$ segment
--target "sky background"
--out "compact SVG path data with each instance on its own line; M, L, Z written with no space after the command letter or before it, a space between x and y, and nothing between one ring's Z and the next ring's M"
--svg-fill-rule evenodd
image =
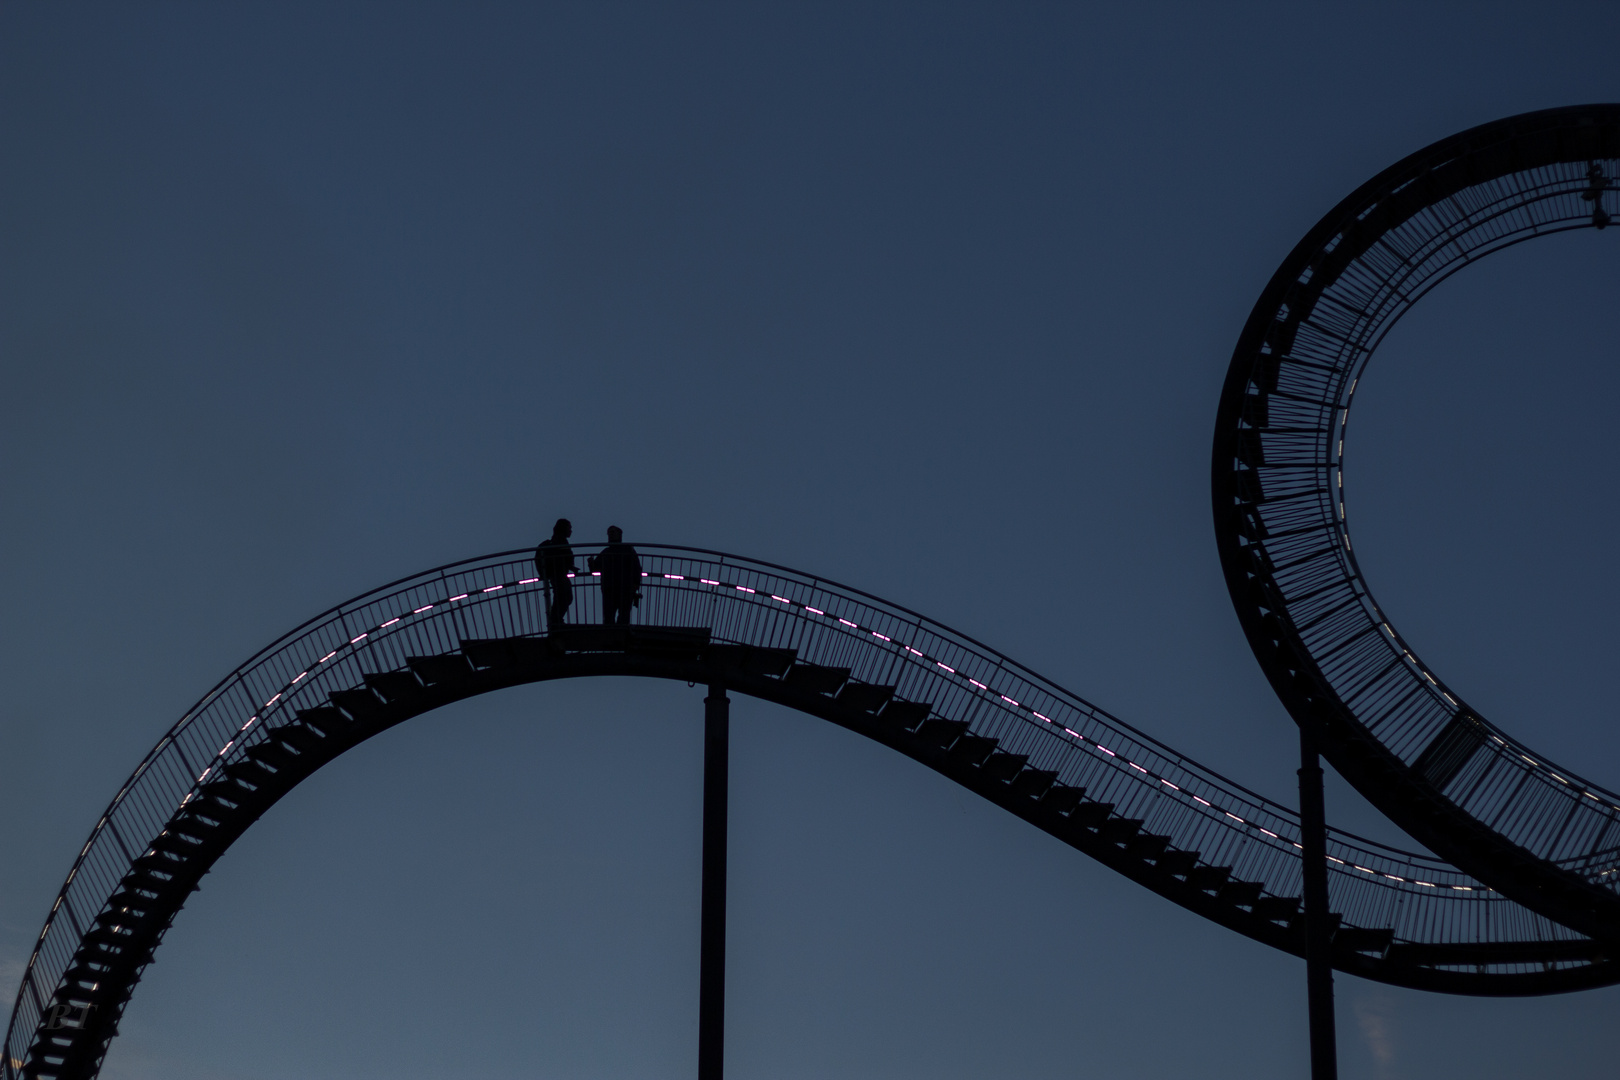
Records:
M1525 110L1620 98L1615 5L576 5L4 4L0 13L0 984L6 1002L73 855L131 767L196 698L258 648L332 603L437 563L536 543L561 514L589 541L617 522L630 540L716 547L818 573L911 607L982 640L1241 783L1294 804L1295 730L1248 652L1220 576L1209 516L1209 451L1216 400L1236 336L1266 280L1300 236L1344 195L1399 157L1461 129ZM131 1004L102 1075L112 1080L691 1076L696 1054L701 688L620 680L527 686L448 707L375 738L302 784L224 857L179 918ZM828 724L745 698L733 703L728 1068L734 1078L1299 1077L1306 1067L1303 964L1184 912L904 758ZM1601 784L1620 787L1613 449L1620 230L1555 237L1499 254L1445 283L1393 331L1359 390L1348 443L1349 508L1363 570L1405 638L1488 718ZM1357 1079L1611 1074L1620 989L1522 1002L1426 996L1338 976L1341 1076ZM1333 777L1329 820L1388 842L1404 839Z

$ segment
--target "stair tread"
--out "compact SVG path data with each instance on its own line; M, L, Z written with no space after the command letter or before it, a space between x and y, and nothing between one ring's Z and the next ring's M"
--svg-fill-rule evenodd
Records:
M1028 755L1007 753L999 750L992 753L980 766L982 774L994 780L1010 782L1022 771L1028 760Z
M781 678L792 668L797 655L795 649L729 644L710 644L704 651L703 657L707 661L747 675Z
M407 657L406 661L411 670L426 684L432 686L448 685L467 680L472 674L472 667L463 653L448 653L433 656ZM362 695L375 705L366 706L374 711L382 703L370 689L357 690L343 692L349 694ZM338 701L338 695L334 693L332 699L353 714L344 703Z
M931 705L924 702L914 702L891 698L884 706L880 714L880 719L883 723L909 731L914 730L926 721L931 712Z
M421 692L423 685L413 672L407 671L389 672L369 674L364 677L366 685L386 701L394 702Z
M919 739L942 748L949 748L961 738L966 737L968 726L967 721L951 720L935 717L924 721L916 733ZM989 740L993 745L995 740Z
M329 696L332 703L356 721L364 721L380 710L382 706L381 700L370 690L362 687L351 689L333 691Z
M1058 773L1054 770L1026 768L1012 780L1012 787L1015 794L1020 796L1039 799L1055 783Z
M877 712L894 695L895 687L854 681L848 681L837 694L835 701L861 712Z
M1062 814L1070 813L1084 796L1085 788L1058 784L1054 784L1041 798L1042 804Z
M785 675L784 682L789 686L812 693L835 694L849 680L850 668L825 666L800 660L793 665Z

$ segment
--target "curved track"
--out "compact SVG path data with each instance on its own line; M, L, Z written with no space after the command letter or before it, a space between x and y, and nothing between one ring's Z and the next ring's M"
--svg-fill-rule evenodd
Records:
M1272 947L1304 955L1298 816L1201 766L974 640L872 596L784 568L712 552L644 545L644 625L622 630L586 625L547 635L527 551L458 563L397 582L328 611L268 647L217 685L167 733L113 799L75 863L29 961L0 1060L0 1077L94 1077L131 993L176 913L215 860L280 797L336 755L394 724L457 699L531 681L623 674L713 683L821 717L881 742L943 774L1174 902ZM1333 764L1408 830L1467 870L1335 832L1329 838L1334 966L1367 978L1428 990L1489 995L1552 993L1620 982L1611 867L1620 799L1526 751L1483 720L1421 664L1381 616L1355 569L1338 489L1342 428L1356 378L1383 332L1427 288L1468 259L1538 233L1593 224L1585 167L1597 158L1612 177L1620 152L1620 107L1591 107L1518 117L1438 143L1368 183L1309 234L1266 290L1240 341L1222 401L1214 467L1217 532L1234 601L1263 667L1297 720L1320 728ZM598 590L585 578L576 592L576 618L600 618Z
M1472 129L1416 153L1363 185L1315 226L1277 271L1247 322L1229 370L1219 409L1213 465L1214 514L1224 572L1244 630L1272 685L1298 723L1316 728L1326 757L1372 803L1425 846L1514 899L1580 931L1620 942L1620 797L1537 754L1486 720L1422 661L1383 614L1359 571L1350 537L1343 490L1344 438L1356 384L1378 343L1407 309L1444 278L1493 251L1545 234L1603 225L1602 199L1620 165L1620 105L1599 105L1536 112Z

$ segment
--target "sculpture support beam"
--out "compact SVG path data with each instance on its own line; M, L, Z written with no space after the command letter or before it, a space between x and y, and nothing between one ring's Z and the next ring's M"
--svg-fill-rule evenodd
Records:
M726 906L726 866L728 793L729 705L724 683L711 684L705 703L703 817L698 1080L723 1080Z
M1304 914L1306 945L1308 1015L1312 1080L1337 1080L1335 1026L1326 848L1325 806L1322 770L1314 733L1301 724L1301 766L1299 773Z

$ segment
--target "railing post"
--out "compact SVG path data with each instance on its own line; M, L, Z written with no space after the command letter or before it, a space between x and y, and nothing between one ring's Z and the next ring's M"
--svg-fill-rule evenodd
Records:
M729 701L723 682L711 683L705 705L703 813L698 1080L723 1080L725 973L727 816L728 802Z
M1301 723L1301 766L1299 773L1304 914L1307 974L1307 1000L1312 1080L1337 1080L1336 1043L1327 870L1325 807L1323 780L1315 733Z

